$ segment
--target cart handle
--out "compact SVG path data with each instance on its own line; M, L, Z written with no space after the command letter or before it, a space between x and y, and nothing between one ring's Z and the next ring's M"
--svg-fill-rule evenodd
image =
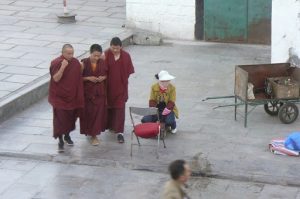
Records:
M203 101L205 101L213 99L222 99L229 98L233 98L236 96L232 95L234 96L218 96L212 97L208 97L202 100Z

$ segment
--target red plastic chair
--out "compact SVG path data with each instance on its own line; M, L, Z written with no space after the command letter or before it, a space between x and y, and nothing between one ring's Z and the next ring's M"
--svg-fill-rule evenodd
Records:
M157 145L143 145L146 146L156 146L157 159L158 157L159 159L158 149L159 151L160 142L160 138L163 142L164 146L165 149L167 145L165 145L163 133L161 131L159 119L158 122L141 123L141 117L144 116L153 115L157 115L157 118L159 118L158 109L154 107L145 108L135 107L129 107L130 115L133 128L131 135L131 150L130 154L132 157L132 151L133 145L136 145L141 146L139 138L147 139L149 138L153 138L157 139ZM138 144L134 144L133 141L133 135L135 135L137 139ZM140 122L135 122L138 121Z

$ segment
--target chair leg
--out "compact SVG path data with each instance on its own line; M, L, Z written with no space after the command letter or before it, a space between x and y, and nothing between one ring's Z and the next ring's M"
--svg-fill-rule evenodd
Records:
M156 152L157 154L157 159L159 159L159 148L160 140L161 132L158 133L160 134L156 137L158 137L157 146Z
M136 136L137 140L139 146L141 146L138 136Z
M131 146L130 155L132 158L132 154L133 140L133 130L131 133Z

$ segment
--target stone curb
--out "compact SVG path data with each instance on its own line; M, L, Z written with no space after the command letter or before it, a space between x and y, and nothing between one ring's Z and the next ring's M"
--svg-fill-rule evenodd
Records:
M93 158L86 158L64 155L56 155L32 153L21 152L7 151L0 151L0 157L16 158L30 160L42 161L58 163L66 164L81 165L112 168L120 168L141 171L154 172L159 173L163 173L167 174L167 164L153 165L145 165L137 163L125 162L121 162L113 160ZM206 177L210 178L230 180L244 182L262 183L266 184L288 186L300 187L300 182L296 176L294 177L270 175L261 175L242 173L223 172L213 171L200 171L192 167L192 178L199 178Z
M0 123L6 120L11 117L15 114L22 111L33 104L37 102L46 96L47 96L48 92L49 82L50 77L49 74L48 74L38 78L38 79L31 83L12 93L0 101ZM130 31L126 31L125 33L120 33L122 34L116 35L123 41L124 45L125 46L131 44L132 40L132 35L134 34ZM107 43L102 44L102 48L107 50L109 46L109 42L105 42ZM86 52L78 56L79 59L84 57L88 55L88 51L86 51Z

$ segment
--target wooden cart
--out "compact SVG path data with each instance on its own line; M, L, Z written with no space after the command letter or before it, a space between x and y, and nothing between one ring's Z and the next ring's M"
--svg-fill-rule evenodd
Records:
M247 127L247 117L256 106L263 105L265 112L272 116L278 116L281 122L288 124L293 122L297 119L299 111L297 106L294 104L299 102L299 95L300 75L300 69L295 67L291 67L289 63L279 63L277 64L268 64L246 65L239 65L235 67L235 76L234 95L232 96L209 97L203 100L204 101L211 99L234 98L234 104L224 105L216 107L217 108L221 107L234 106L234 118L237 119L237 107L243 105L244 107L244 112L242 115L244 118L244 126ZM267 80L281 78L283 77L288 77L289 82L291 80L297 83L292 86L275 86L276 92L270 90L270 83L268 84ZM249 98L248 93L249 85L253 85L253 93L255 98ZM254 106L250 111L248 106Z

